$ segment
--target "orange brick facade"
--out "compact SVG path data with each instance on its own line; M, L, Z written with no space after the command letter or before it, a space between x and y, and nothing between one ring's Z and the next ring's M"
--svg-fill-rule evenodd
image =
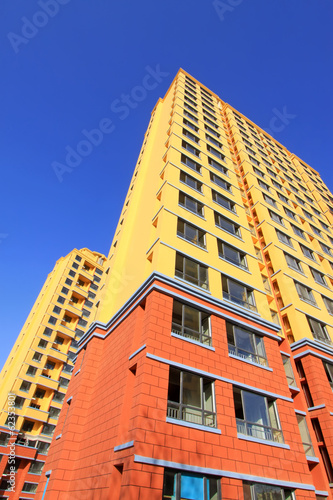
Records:
M190 472L194 474L218 478L223 500L243 499L243 482L273 484L294 492L297 500L331 497L329 484L323 464L306 456L298 426L295 410L303 414L307 408L302 391L289 389L280 352L290 353L290 346L258 318L237 314L216 301L207 299L185 287L174 285L170 281L156 278L149 281L140 291L106 327L97 326L83 341L61 415L36 496L37 500L112 499L133 500L161 500L165 470ZM213 382L216 414L216 427L197 426L183 420L167 419L168 391L171 367L204 377ZM283 444L240 436L237 430L233 392L234 387L274 397L283 436ZM320 447L325 446L332 457L332 391L328 382L322 385L325 374L321 358L307 354L299 358L308 376L308 383L314 402L325 403L325 407L311 410L311 417L318 418L326 443L318 442L310 421L307 422L316 458L320 456ZM174 299L210 311L212 349L171 334ZM238 321L259 331L264 337L268 369L229 355L226 327L226 319ZM292 360L297 385L301 388L301 383ZM305 351L307 347L300 347L298 354Z

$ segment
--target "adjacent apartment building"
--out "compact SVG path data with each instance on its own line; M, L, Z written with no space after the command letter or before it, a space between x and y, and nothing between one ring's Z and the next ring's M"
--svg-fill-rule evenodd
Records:
M37 487L64 400L73 369L73 360L76 354L78 340L83 337L96 312L96 299L103 272L103 267L106 257L101 254L84 248L80 250L75 249L65 257L59 259L46 281L4 366L0 376L1 389L0 398L0 498L17 499L34 498Z
M179 70L164 98L159 100L153 110L106 263L96 317L78 343L74 373L71 379L36 494L19 497L49 500L97 499L146 500L332 500L333 476L333 321L333 197L316 172L243 115L183 70Z

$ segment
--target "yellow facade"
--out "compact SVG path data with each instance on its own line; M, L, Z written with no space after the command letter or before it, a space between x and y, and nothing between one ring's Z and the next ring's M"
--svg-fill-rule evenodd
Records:
M30 446L40 439L44 443L50 443L73 370L73 361L76 351L76 341L84 335L91 321L95 320L97 295L103 273L103 268L106 258L102 254L85 249L75 249L65 257L59 259L46 281L0 374L1 387L0 398L0 427L6 432L8 412L8 394L14 394L16 406L15 413L17 418L15 426L20 438L19 444L30 441Z
M333 208L333 198L317 172L287 150L273 138L185 72L180 69L165 96L159 100L153 111L111 248L106 265L109 269L101 295L101 304L97 319L105 324L152 273L157 272L201 290L208 295L246 308L268 321L281 322L281 333L293 342L305 336L311 339L316 338L329 344L332 337L331 317L333 313L333 235L331 231ZM179 254L193 260L198 267L207 269L208 283L197 283L193 277L184 277L179 271ZM304 255L301 244L314 253L311 259ZM301 231L301 237L293 231L291 224ZM320 274L325 275L324 282L320 284Z

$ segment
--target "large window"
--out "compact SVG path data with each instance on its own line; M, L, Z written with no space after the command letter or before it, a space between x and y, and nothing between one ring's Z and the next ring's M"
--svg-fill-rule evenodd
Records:
M280 428L276 406L274 400L261 395L234 387L233 391L236 421L238 434L274 442L283 443L283 436Z
M221 240L217 239L219 256L224 259L244 269L248 269L246 258L246 253L238 250L237 248L230 245Z
M172 326L172 332L185 337L207 345L211 345L210 315L200 310L182 303L174 299L173 305Z
M329 363L323 361L323 363L327 377L329 381L330 385L333 391L333 364Z
M296 289L300 298L301 299L311 304L312 305L316 305L316 302L312 292L311 288L307 287L304 285L300 283L295 281L295 283Z
M175 273L176 277L181 278L191 283L201 287L208 290L208 268L198 262L178 253L176 255L176 264Z
M203 213L204 205L188 195L182 192L179 192L179 205L180 205L189 210L197 215L203 216Z
M329 312L329 314L333 315L333 300L330 299L326 297L322 296L324 302L328 312Z
M300 244L300 247L304 256L314 261L315 261L315 259L314 254L312 250L305 246Z
M220 214L216 212L214 213L215 217L215 225L229 233L239 237L241 237L240 226L236 224L232 221L231 220L226 218Z
M285 244L291 247L293 246L290 237L284 233L278 230L276 230L276 232L278 239L280 242Z
M232 193L231 184L227 182L226 181L215 174L211 172L210 173L210 177L211 181L223 189Z
M255 305L254 298L253 290L242 284L234 280L223 275L222 278L223 298L242 306L253 311L257 310Z
M329 335L327 331L326 325L312 318L308 317L307 318L310 328L312 334L315 339L326 343L328 344L332 344L332 342Z
M206 248L205 239L205 232L193 225L182 219L178 218L177 227L177 235L181 237L202 248Z
M281 354L284 368L286 375L288 383L288 386L294 387L298 387L297 386L295 378L291 364L290 359L288 356Z
M303 271L300 260L297 259L293 256L289 254L285 253L285 257L288 267L297 271L303 273Z
M185 142L187 141L182 140L182 147L194 155L198 157L200 157L200 150L199 150L193 146L189 143Z
M302 440L302 442L304 450L306 456L315 456L315 455L308 428L305 417L302 415L297 415L297 420Z
M183 154L181 154L181 162L188 167L200 173L201 171L201 165L196 162L190 158Z
M215 160L209 157L208 156L208 161L209 165L215 168L224 174L228 176L228 169Z
M294 493L290 490L284 489L278 486L270 485L259 483L255 483L243 482L243 488L244 500L294 500Z
M180 181L192 188L200 192L201 194L202 190L202 182L198 181L198 180L182 171L180 171Z
M267 366L267 358L265 350L264 341L262 337L257 335L252 332L231 323L227 322L226 323L228 346L229 353L240 358L260 365Z
M315 282L321 285L326 286L327 286L324 276L322 273L310 267L310 270Z
M200 475L187 472L180 472L166 469L164 473L163 495L162 500L221 500L220 480L213 477Z
M216 418L214 396L214 385L212 380L186 371L182 371L173 367L170 367L169 379L168 398L167 416L174 419L186 421L190 423L212 427L216 427Z
M215 191L212 191L212 196L213 200L221 206L231 211L236 212L235 205L236 204L229 199L221 195Z

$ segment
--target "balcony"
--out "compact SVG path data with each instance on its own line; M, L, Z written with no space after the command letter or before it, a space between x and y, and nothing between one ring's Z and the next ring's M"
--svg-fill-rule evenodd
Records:
M48 418L48 412L43 411L39 409L38 409L30 406L25 409L25 417L27 417L27 418L39 421L46 422Z
M49 351L49 356L56 359L61 361L65 363L67 360L67 353L62 352L57 349L58 348L52 347Z
M41 375L40 375L37 380L37 384L42 387L54 390L57 390L58 386L58 381L52 379L48 377Z
M216 427L216 413L207 411L196 408L183 405L168 401L167 413L167 417L177 420L182 420L194 424L198 425L202 425L210 427Z

